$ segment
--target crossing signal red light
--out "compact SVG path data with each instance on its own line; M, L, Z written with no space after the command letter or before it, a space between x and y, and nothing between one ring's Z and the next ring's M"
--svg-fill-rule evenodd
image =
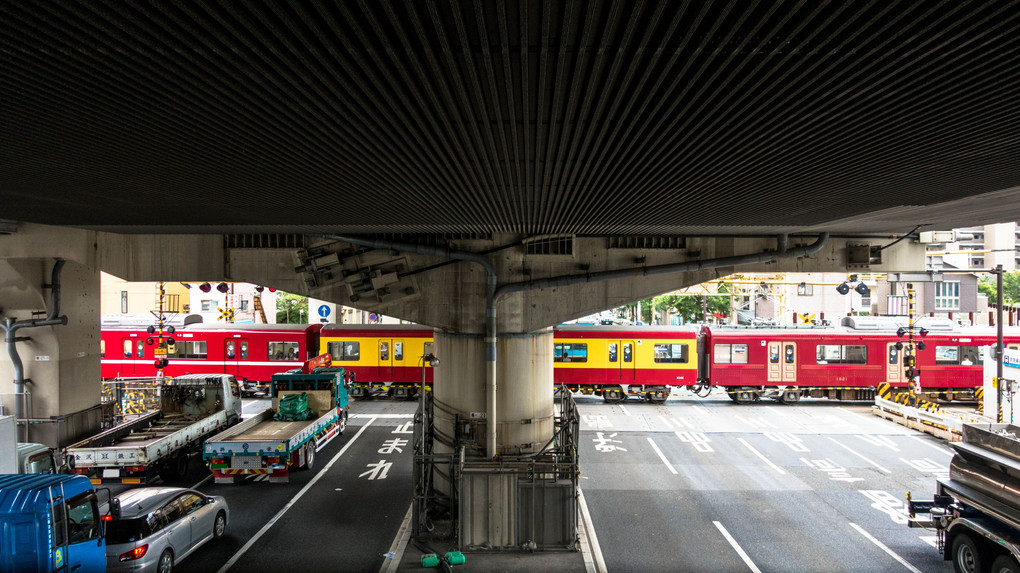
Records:
M224 294L228 293L229 289L229 286L225 283L221 282L216 287L219 292Z
M207 293L211 291L211 284L207 282L200 284L199 288L202 292Z

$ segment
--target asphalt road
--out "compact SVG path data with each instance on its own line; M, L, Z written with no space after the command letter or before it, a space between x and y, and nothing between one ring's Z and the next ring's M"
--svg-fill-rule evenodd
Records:
M919 500L934 494L936 476L947 474L952 451L939 440L870 415L870 405L809 401L793 406L769 404L737 406L721 395L704 400L670 398L664 406L633 402L613 407L591 397L578 398L581 427L581 485L608 571L877 571L952 571L934 548L934 532L906 528L904 493L911 490Z
M951 451L943 442L870 415L870 405L806 401L796 405L769 404L738 406L723 397L671 397L663 406L632 401L610 406L593 397L577 397L581 417L581 487L608 571L780 571L951 571L934 548L934 533L905 527L904 492L912 491L918 499L933 495L936 477L947 472ZM232 512L225 539L208 543L176 566L179 572L331 571L376 572L382 568L411 502L411 419L416 403L374 400L354 403L347 431L318 452L313 470L293 473L287 485L249 478L232 485L214 485L205 466L195 457L184 485L226 498ZM252 415L269 402L246 399L244 415Z

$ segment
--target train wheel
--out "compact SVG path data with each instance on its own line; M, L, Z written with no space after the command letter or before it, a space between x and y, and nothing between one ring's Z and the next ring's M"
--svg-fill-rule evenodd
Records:
M755 402L760 399L760 394L757 390L742 388L736 392L734 401L739 404L746 404Z
M786 404L790 404L797 403L801 399L802 395L801 391L797 389L787 389L781 394L780 402Z
M619 402L623 399L624 395L622 388L618 386L608 386L604 388L603 393L604 400L609 403L615 403Z
M656 386L654 387L648 387L646 390L647 394L646 395L649 400L654 403L665 403L669 393L665 386Z

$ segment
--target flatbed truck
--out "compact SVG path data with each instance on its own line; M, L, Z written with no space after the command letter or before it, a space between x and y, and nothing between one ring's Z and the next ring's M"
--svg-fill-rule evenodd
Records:
M937 548L947 560L952 560L955 571L962 573L1020 573L1020 427L1009 424L987 424L963 424L962 442L951 442L955 454L950 463L949 479L937 479L936 494L931 501L916 501L907 493L909 526L936 530Z
M241 399L239 387L234 376L223 374L189 374L166 379L159 386L160 400L158 409L71 445L64 450L64 456L73 472L90 476L93 483L145 484L158 476L169 482L179 481L186 474L191 453L200 452L202 442L207 438L237 423L241 415Z
M232 484L237 476L267 475L270 482L288 483L291 469L310 469L313 465L316 452L345 430L349 414L348 392L351 380L347 370L330 366L328 360L320 361L317 367L308 362L302 370L273 375L270 390L274 406L209 439L204 444L203 455L217 484ZM308 406L314 413L310 419L297 421L274 420L279 409L280 400L287 395L304 393Z

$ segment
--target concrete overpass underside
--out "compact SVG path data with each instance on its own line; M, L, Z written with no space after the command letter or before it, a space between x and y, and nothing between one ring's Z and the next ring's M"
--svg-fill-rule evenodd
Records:
M526 454L550 438L552 360L544 326L737 271L923 271L923 249L916 232L1020 219L1020 58L1018 2L778 2L710 3L507 0L502 2L366 3L77 2L43 3L0 2L0 302L9 343L31 358L20 369L12 355L0 358L0 394L19 393L28 377L34 417L67 417L85 429L98 398L98 271L133 280L246 280L440 327L437 396L462 413L486 412L484 438L467 457L483 466L505 451ZM480 543L503 546L503 533L479 524ZM55 443L64 438L55 425L40 425L40 438ZM57 257L68 262L52 275Z

